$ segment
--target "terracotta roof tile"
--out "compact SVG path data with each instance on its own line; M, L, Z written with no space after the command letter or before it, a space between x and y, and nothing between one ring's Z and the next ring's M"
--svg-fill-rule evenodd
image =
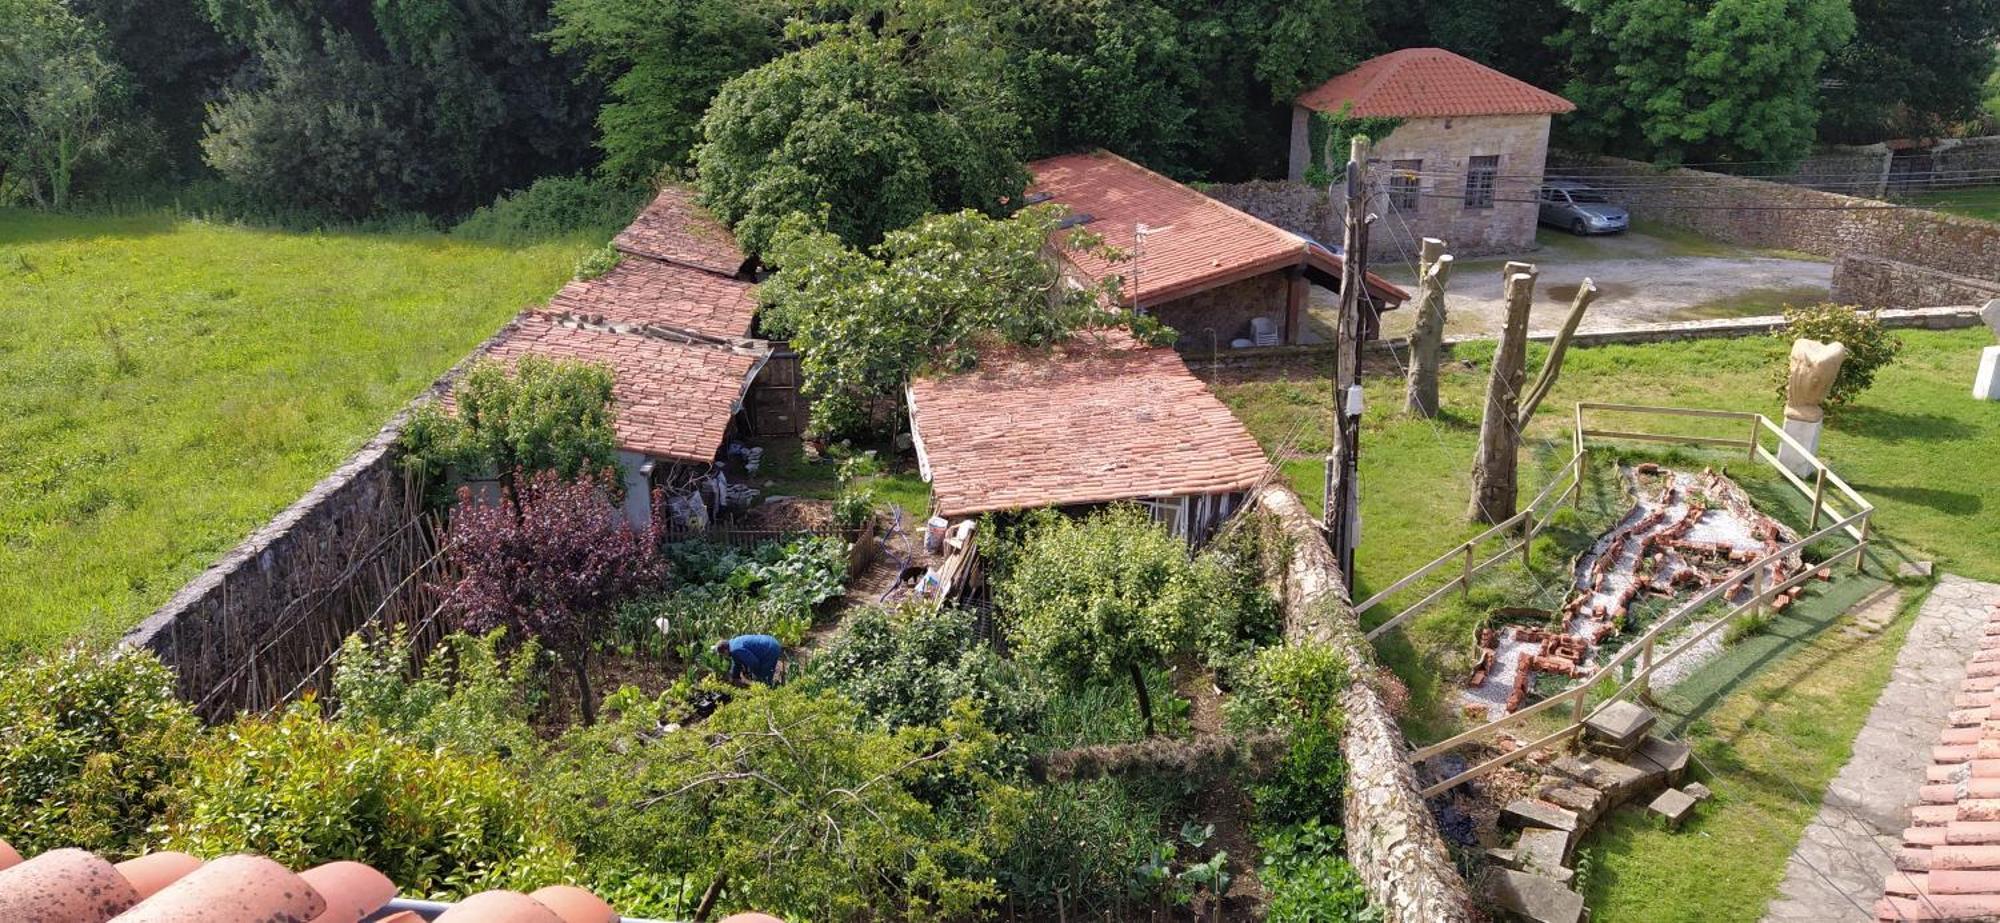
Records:
M1086 332L1050 350L989 349L970 372L917 378L909 387L912 418L941 516L966 516L982 512L1238 491L1254 486L1266 469L1265 455L1245 428L1169 348L1141 347L1122 331Z
M613 269L597 279L571 281L550 300L550 310L585 315L600 315L613 323L662 324L715 337L747 337L751 332L756 306L754 283L641 256L628 256Z
M1577 107L1568 100L1441 48L1410 48L1375 57L1301 95L1297 104L1321 112L1336 113L1351 104L1351 114L1360 117L1422 118L1462 116L1568 113Z
M660 337L559 323L545 315L530 313L518 318L488 354L506 362L527 355L609 364L614 374L615 425L618 447L652 456L703 464L713 461L722 446L728 426L762 358L756 351L681 342Z
M154 853L114 865L100 857L80 849L57 849L0 871L0 920L11 923L352 923L379 918L380 923L417 923L429 916L452 923L620 923L620 918L609 905L585 889L564 885L549 886L527 894L494 890L473 895L438 914L434 903L416 902L417 909L385 914L397 901L397 887L376 869L358 862L337 861L297 873L265 857L245 854L222 857L206 862L176 852ZM0 840L0 857L19 855ZM754 914L755 919L779 923L775 918ZM746 913L729 920L754 918Z
M1888 876L1874 910L1877 920L1972 921L2000 918L2000 720L1995 720L1994 665L2000 663L2000 635L1987 634L1967 662L1967 672L1931 756L1917 805L1910 808L1911 826L1903 832L1903 846L1894 857L1897 872ZM2000 620L2000 606L1993 617Z
M655 198L612 243L623 252L679 264L726 276L737 276L743 271L748 260L731 233L700 204L694 190L682 185L669 185L662 188Z
M1278 269L1309 264L1337 276L1342 259L1324 247L1232 207L1115 154L1097 151L1048 158L1028 165L1035 182L1029 191L1092 219L1082 226L1129 257L1115 264L1091 253L1071 253L1070 262L1089 280L1121 275L1121 296L1129 301L1137 287L1142 304L1156 304ZM1409 293L1370 273L1367 288L1385 301L1407 302ZM1136 265L1130 257L1135 251L1135 229L1140 223L1160 232L1149 233Z

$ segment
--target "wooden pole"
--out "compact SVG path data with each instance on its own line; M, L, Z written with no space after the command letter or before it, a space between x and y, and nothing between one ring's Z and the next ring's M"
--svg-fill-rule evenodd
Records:
M1354 581L1354 550L1358 537L1358 485L1359 419L1357 401L1350 401L1350 391L1358 391L1362 332L1361 301L1366 279L1367 180L1366 169L1371 141L1365 136L1354 137L1346 170L1346 212L1344 218L1341 295L1332 390L1335 439L1326 461L1323 525L1351 598Z
M1516 510L1518 485L1519 410L1525 375L1527 328L1537 270L1532 264L1509 261L1503 271L1507 315L1493 361L1472 476L1473 491L1467 517L1473 521L1496 524L1510 518Z

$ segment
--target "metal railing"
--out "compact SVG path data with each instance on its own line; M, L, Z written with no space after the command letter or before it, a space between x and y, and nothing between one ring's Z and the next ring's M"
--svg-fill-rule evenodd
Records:
M1371 639L1412 616L1451 588L1468 588L1473 577L1529 542L1547 518L1535 515L1541 503L1560 486L1557 503L1579 491L1590 439L1633 441L1740 450L1748 461L1767 463L1811 502L1806 535L1751 562L1685 602L1569 689L1449 738L1411 751L1410 761L1417 764L1467 745L1486 742L1504 731L1568 707L1569 719L1562 727L1422 790L1426 799L1581 734L1587 721L1614 702L1646 694L1653 674L1747 614L1762 614L1774 598L1851 558L1856 572L1861 571L1874 507L1807 448L1762 414L1586 402L1576 404L1572 459L1525 511L1475 537L1361 604L1357 615L1451 561L1466 560L1463 573L1368 634ZM1725 420L1745 427L1744 438L1599 428L1587 425L1585 413ZM1771 581L1777 567L1809 545L1839 535L1854 543L1781 581ZM1656 650L1666 635L1689 625L1704 608L1727 598L1748 583L1750 595L1662 652ZM1483 563L1472 565L1472 548L1512 528L1521 529L1520 542ZM1616 687L1593 705L1594 691L1610 682ZM1796 474L1786 462L1810 469L1809 477ZM1778 452L1766 448L1765 436L1776 436ZM1630 677L1619 682L1618 672L1633 664Z

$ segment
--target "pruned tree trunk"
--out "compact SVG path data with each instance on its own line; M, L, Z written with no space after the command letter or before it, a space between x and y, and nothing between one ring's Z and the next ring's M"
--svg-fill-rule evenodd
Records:
M1135 688L1138 706L1144 725L1146 736L1151 737L1155 735L1155 727L1152 706L1143 671L1137 663L1128 665Z
M597 705L590 680L589 659L589 652L587 648L571 659L574 676L578 688L579 706L582 722L586 726L594 726L597 719Z
M717 901L729 877L727 871L719 874L704 891L691 918L692 923L705 923L710 919Z
M1439 411L1438 373L1447 314L1444 293L1452 265L1452 256L1444 252L1444 242L1435 238L1423 238L1419 266L1419 287L1416 324L1409 340L1412 356L1408 371L1406 395L1406 411L1412 415L1425 418L1435 417Z
M1479 522L1498 523L1514 515L1518 500L1518 457L1521 434L1559 378L1562 361L1586 311L1599 292L1592 279L1584 279L1532 387L1523 393L1528 320L1537 270L1530 264L1509 262L1506 268L1507 319L1495 357L1473 472L1473 490L1469 518Z
M1519 430L1518 409L1523 386L1528 322L1537 270L1531 263L1508 262L1504 268L1506 317L1491 369L1478 446L1472 473L1472 494L1468 517L1477 522L1497 523L1513 515L1517 501Z

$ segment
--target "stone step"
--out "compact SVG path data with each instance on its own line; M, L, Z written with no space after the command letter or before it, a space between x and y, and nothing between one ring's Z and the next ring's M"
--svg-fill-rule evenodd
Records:
M1621 757L1635 751L1657 720L1657 716L1649 709L1630 701L1619 700L1610 704L1585 720L1585 745L1591 749Z
M1502 868L1488 868L1482 878L1480 888L1488 903L1532 923L1580 923L1584 916L1584 902L1582 896L1562 882L1548 876Z
M1505 806L1501 812L1500 821L1503 827L1519 829L1534 828L1546 828L1574 834L1579 828L1579 819L1575 813L1559 806L1536 799L1518 799Z

